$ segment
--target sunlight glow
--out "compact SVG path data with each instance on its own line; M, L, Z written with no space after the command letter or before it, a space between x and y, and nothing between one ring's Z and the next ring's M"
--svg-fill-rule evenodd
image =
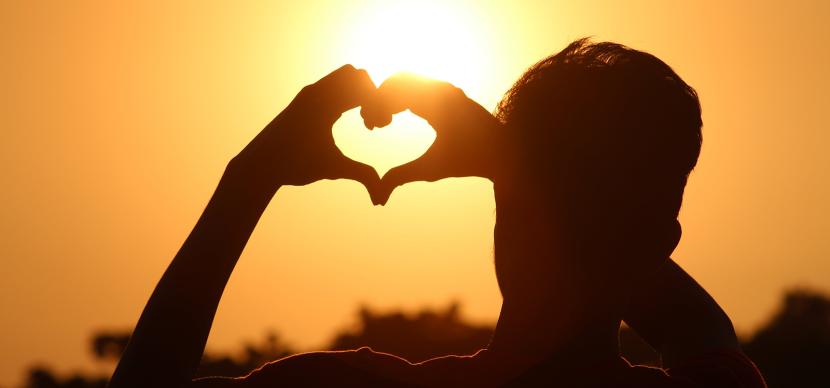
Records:
M418 1L382 3L368 9L354 24L354 29L348 37L345 45L358 66L366 68L378 84L396 72L407 71L433 78L449 81L461 87L473 85L481 81L487 61L479 26L473 18L472 6L462 8L458 3Z
M391 75L403 71L450 82L470 93L476 92L486 80L490 69L481 21L475 19L475 6L467 3L423 1L399 1L367 5L351 19L339 47L343 48L342 58L358 67L366 69L378 85ZM335 128L335 140L347 156L374 166L382 174L392 167L414 159L423 154L433 142L435 134L425 121L407 112L397 115L389 127L365 133L356 128L360 120L358 113L350 111L341 121L345 121L350 128Z

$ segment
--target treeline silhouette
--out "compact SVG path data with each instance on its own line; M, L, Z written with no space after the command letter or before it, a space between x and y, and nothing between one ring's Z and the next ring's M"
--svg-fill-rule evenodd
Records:
M743 349L756 363L766 378L769 387L830 387L830 379L825 370L830 361L830 297L814 291L800 289L787 292L780 306L766 325L743 341ZM492 325L471 323L463 318L459 303L452 303L442 310L424 309L414 314L397 311L381 313L362 306L358 312L359 324L353 329L337 333L326 349L332 350L351 349L368 346L375 350L395 354L414 362L448 354L471 354L486 346L493 330ZM297 349L292 348L274 332L266 334L260 343L245 343L241 354L207 352L204 356L197 376L241 376L267 362L298 353ZM60 377L48 367L36 366L29 369L25 387L34 388L102 388L106 386L108 376L73 375ZM115 363L128 342L130 332L101 332L95 334L91 342L91 353L98 361ZM622 328L620 339L623 356L634 364L660 365L657 353L630 329Z

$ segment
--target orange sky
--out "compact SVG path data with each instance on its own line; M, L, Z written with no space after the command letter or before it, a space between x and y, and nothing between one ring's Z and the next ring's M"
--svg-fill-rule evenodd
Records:
M785 289L802 284L830 292L830 207L830 143L826 72L830 65L826 22L830 17L830 3L821 1L766 5L755 2L727 5L720 1L672 2L461 1L331 2L310 1L265 3L147 2L4 2L0 7L2 106L0 113L0 252L3 262L0 305L0 387L20 380L24 367L36 361L59 366L59 370L107 368L89 362L87 342L94 329L132 327L160 275L195 222L228 161L305 85L346 62L367 67L377 82L400 66L455 82L489 109L525 68L580 36L617 41L658 55L699 91L704 111L704 145L699 165L690 182L681 216L685 235L674 257L719 299L741 332L750 332L765 320ZM308 349L323 345L334 331L349 324L359 302L383 308L445 305L453 297L463 302L467 316L479 320L494 320L501 305L491 263L494 205L490 183L479 179L458 179L429 184L412 184L396 191L387 207L373 207L361 185L346 180L281 190L261 221L226 290L208 346L225 350L274 328L295 345ZM361 129L352 111L334 129L343 151L382 170L417 156L430 141L430 131L413 120L398 120L388 129L371 135Z

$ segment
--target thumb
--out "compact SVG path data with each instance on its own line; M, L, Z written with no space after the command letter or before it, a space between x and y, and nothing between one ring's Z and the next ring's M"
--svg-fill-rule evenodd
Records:
M342 160L338 164L340 172L339 170L336 177L354 180L362 183L369 193L371 202L376 205L379 204L376 196L379 191L379 187L381 183L380 178L376 170L371 166L355 161L344 156L342 156Z
M397 187L410 182L421 181L426 181L431 182L444 178L435 167L436 165L429 151L426 154L417 159L397 167L390 169L382 178L376 194L373 199L378 204L385 205L388 201L392 193Z

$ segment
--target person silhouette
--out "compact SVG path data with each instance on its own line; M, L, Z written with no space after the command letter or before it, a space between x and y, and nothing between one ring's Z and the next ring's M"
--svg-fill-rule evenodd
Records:
M682 234L677 218L687 180L702 147L700 107L696 93L670 67L652 55L614 43L593 43L583 38L531 67L506 94L493 115L449 83L405 75L392 76L376 88L366 72L346 65L306 88L229 163L206 209L159 282L141 316L111 380L110 387L343 386L484 386L643 387L765 387L760 373L740 349L730 320L709 294L670 258ZM259 217L281 185L306 185L321 179L354 179L365 185L374 204L386 204L395 188L409 182L469 176L491 179L496 202L495 271L504 302L491 343L473 356L444 356L416 364L366 348L348 351L306 353L278 360L240 377L194 378L223 289ZM381 180L370 167L346 158L334 145L330 126L346 111L359 106L367 129L389 125L393 115L407 109L427 120L438 133L435 142L421 158L390 170ZM635 367L619 356L618 330L624 320L660 353L664 368Z

